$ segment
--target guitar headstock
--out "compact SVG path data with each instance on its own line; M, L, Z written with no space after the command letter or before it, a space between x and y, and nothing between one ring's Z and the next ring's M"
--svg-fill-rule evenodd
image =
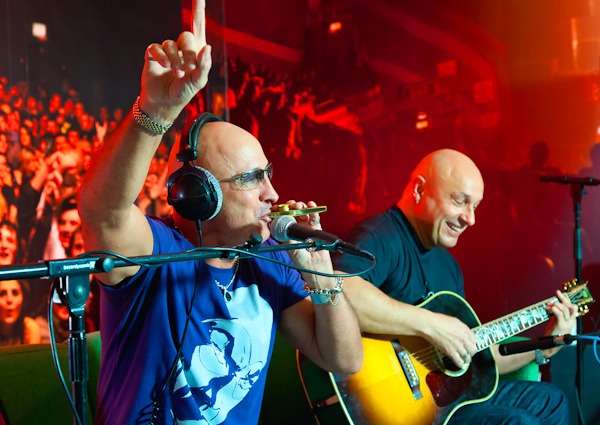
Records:
M577 282L577 279L573 279L570 281L565 283L563 286L565 293L569 298L572 303L578 306L578 312L580 316L585 315L589 310L589 304L595 302L587 286L588 282L587 281L580 283Z

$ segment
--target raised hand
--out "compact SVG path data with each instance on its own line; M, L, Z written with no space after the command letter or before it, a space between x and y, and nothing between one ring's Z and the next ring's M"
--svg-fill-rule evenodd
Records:
M189 101L207 84L209 71L212 63L210 54L212 48L206 44L205 5L205 0L195 0L193 4L192 23L192 32L187 31L182 33L177 40L166 40L161 43L153 43L146 48L144 69L142 75L142 88L140 96L140 108L147 114L159 123L168 123L173 121Z

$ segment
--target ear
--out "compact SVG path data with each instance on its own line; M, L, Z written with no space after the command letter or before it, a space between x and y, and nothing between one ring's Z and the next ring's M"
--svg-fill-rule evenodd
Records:
M425 191L424 187L426 183L426 181L424 177L420 175L418 175L414 178L413 185L413 197L415 201L416 205L420 203L424 192Z

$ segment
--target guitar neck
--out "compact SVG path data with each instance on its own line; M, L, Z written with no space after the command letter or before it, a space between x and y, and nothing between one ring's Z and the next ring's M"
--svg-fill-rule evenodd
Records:
M518 334L548 320L550 315L546 309L546 304L559 301L555 296L500 318L472 329L475 333L477 341L477 352L481 351L496 343L498 343L510 337Z

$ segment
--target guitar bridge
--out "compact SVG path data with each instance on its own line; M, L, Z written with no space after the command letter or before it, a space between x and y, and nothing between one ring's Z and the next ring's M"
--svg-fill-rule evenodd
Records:
M401 366L407 382L411 390L414 400L418 400L423 397L422 393L420 389L420 379L413 364L409 354L402 346L398 340L394 340L391 342L396 354L398 359Z

